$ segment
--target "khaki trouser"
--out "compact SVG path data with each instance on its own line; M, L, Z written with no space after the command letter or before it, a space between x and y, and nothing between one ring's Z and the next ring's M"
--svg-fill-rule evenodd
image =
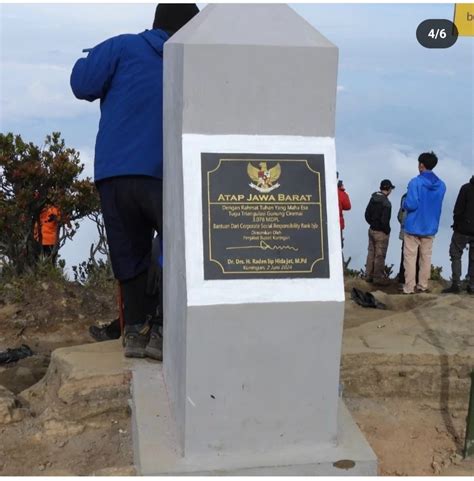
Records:
M432 248L433 244L434 236L416 236L405 233L404 238L404 255L405 283L403 289L405 293L413 293L416 287L420 290L427 290L431 271ZM418 252L419 250L419 262L418 285L416 286L416 264Z
M369 242L366 266L366 277L375 281L379 281L384 278L385 264L385 260L389 242L389 236L383 232L369 229L368 238L369 236Z

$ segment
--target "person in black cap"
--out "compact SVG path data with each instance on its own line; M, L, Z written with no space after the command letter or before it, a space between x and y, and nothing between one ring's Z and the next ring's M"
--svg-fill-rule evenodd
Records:
M120 283L123 306L125 357L149 357L162 360L162 314L157 314L162 291L161 286L150 289L150 269L154 269L152 258L152 243L154 234L162 235L163 119L163 44L200 11L195 4L159 4L156 9L152 30L146 30L142 33L120 35L106 40L88 51L87 57L79 59L73 67L70 81L72 90L77 98L89 101L100 100L101 117L95 147L94 177L99 192L114 274Z
M385 260L388 247L390 234L391 204L388 198L395 186L387 179L383 179L380 185L380 191L373 193L365 211L365 218L369 225L369 231L368 235L369 239L368 252L366 266L366 281L379 285L384 285L388 282L385 276Z
M443 293L459 293L461 289L460 287L461 271L461 260L464 249L469 245L468 276L467 292L474 295L474 174L468 183L464 184L459 191L455 205L453 215L453 232L449 250L451 260L452 274L452 282L451 286L443 290Z

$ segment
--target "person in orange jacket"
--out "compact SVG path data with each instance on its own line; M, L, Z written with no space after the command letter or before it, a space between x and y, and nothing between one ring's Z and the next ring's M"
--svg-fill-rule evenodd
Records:
M40 254L46 257L51 257L53 264L55 264L57 256L57 251L56 247L59 239L59 223L60 213L58 208L54 206L47 206L41 211L39 219L40 233L36 226L34 235L36 242L40 243Z
M343 213L345 211L351 210L351 202L349 196L345 190L342 179L338 181L338 191L339 213L339 218L341 234L341 239L342 249L344 245L343 231L345 227L345 223ZM339 180L339 172L337 173L337 176Z

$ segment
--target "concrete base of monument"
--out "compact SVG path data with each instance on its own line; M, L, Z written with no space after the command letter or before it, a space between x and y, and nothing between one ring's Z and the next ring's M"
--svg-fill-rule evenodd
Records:
M132 417L135 466L139 475L337 475L364 476L377 474L377 458L352 418L341 399L339 409L338 445L301 449L289 449L284 452L233 454L224 454L207 457L202 456L191 458L181 456L177 445L174 425L171 417L161 364L143 361L129 363L132 373Z

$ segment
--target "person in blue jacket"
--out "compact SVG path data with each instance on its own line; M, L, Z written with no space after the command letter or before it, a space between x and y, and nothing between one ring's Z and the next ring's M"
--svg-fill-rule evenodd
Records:
M138 34L124 34L106 40L90 50L87 57L79 59L73 67L70 82L73 93L77 98L92 102L99 99L101 114L95 149L94 177L100 198L114 274L121 286L123 304L125 357L150 357L161 360L162 356L161 326L156 314L161 292L147 292L148 271L152 265L152 242L155 231L162 238L163 116L163 50L165 41L199 12L196 4L159 4L156 9L153 28Z
M431 272L431 263L433 240L438 231L443 201L446 190L446 184L434 174L433 170L439 161L434 152L420 154L418 161L419 175L411 180L408 185L407 192L403 207L407 211L404 226L404 255L405 283L403 287L403 293L410 294L415 292L428 292L428 282ZM416 281L416 264L418 254L419 256L418 285Z

